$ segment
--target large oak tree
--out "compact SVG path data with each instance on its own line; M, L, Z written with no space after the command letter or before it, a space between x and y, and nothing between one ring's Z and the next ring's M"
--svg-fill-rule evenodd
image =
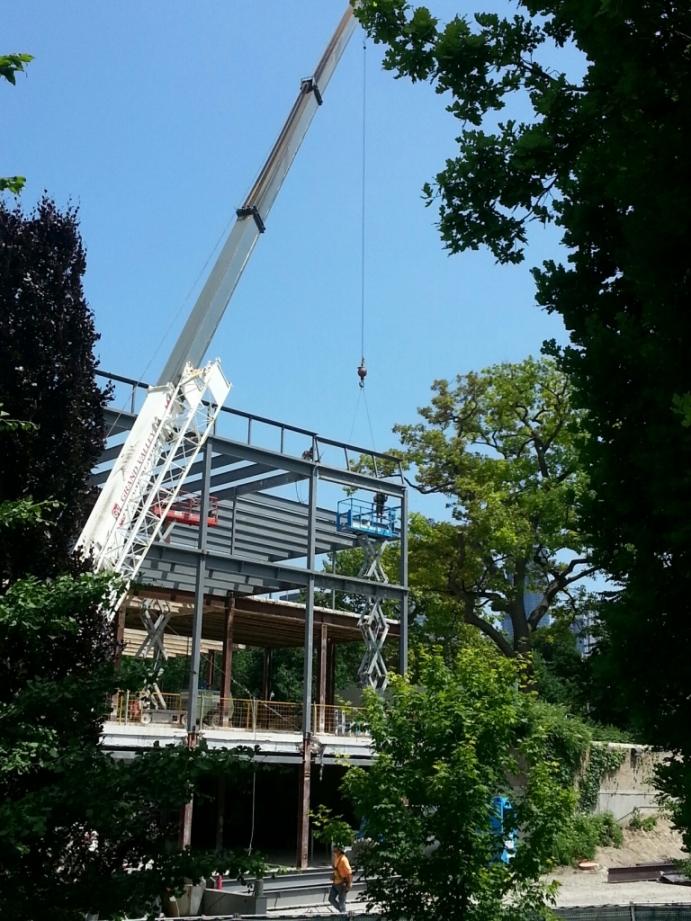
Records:
M446 496L453 520L435 523L415 520L411 535L411 584L417 589L447 597L447 604L436 606L433 629L449 634L442 621L455 617L485 633L507 657L530 652L532 635L549 613L580 610L583 581L596 572L581 534L576 505L587 485L575 447L581 431L581 414L572 408L569 382L550 360L527 360L518 364L504 364L458 377L454 383L436 381L431 405L420 410L422 423L397 426L403 445L402 459L415 470L415 484L422 493ZM510 623L508 634L502 627L504 621Z
M369 34L386 46L385 66L400 76L433 82L458 124L458 143L426 190L430 202L438 202L443 244L452 252L486 245L501 263L523 260L530 221L555 222L564 244L563 262L549 261L534 271L538 304L562 316L573 343L560 356L572 376L579 404L587 410L584 458L593 492L584 503L584 519L597 560L621 587L604 607L610 682L646 739L679 753L681 761L666 788L690 805L684 823L691 827L691 671L688 666L691 621L691 428L682 426L675 397L688 393L691 362L691 184L687 162L691 141L691 8L686 0L518 0L513 18L485 12L440 23L428 9L397 0L363 0L356 12ZM559 66L560 51L569 45L583 53L583 75L571 76ZM514 94L530 104L524 122L509 117Z

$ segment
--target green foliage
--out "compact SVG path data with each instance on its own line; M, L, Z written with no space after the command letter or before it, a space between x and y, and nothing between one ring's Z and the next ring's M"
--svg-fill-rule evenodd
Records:
M16 72L24 72L24 65L29 63L33 60L33 56L28 54L10 54L8 55L0 55L0 78L3 78L13 85L16 85ZM25 177L14 176L12 177L0 177L0 192L8 191L15 195L19 194L23 188L26 182Z
M417 9L402 0L363 0L355 10L369 35L386 46L385 66L398 76L429 81L441 93L450 116L458 120L457 148L440 157L441 171L427 187L428 202L438 203L442 242L452 252L487 246L500 263L522 260L530 222L555 222L564 245L563 263L550 260L534 270L538 305L562 316L572 343L560 353L554 342L547 345L572 378L577 405L585 411L582 462L589 475L590 491L582 496L584 531L595 560L618 588L601 608L608 640L601 661L616 708L645 740L680 755L660 781L671 797L691 797L691 724L687 716L691 687L688 653L691 642L691 569L689 559L691 508L691 426L681 424L688 416L691 280L687 262L691 241L691 192L687 163L691 131L691 6L682 0L586 3L581 0L523 0L512 18L487 13L455 18L443 26L423 7ZM583 73L573 80L560 63L561 48L580 51ZM676 814L686 829L691 827L691 803ZM521 108L521 122L510 116L514 100Z
M55 921L80 921L88 911L112 919L153 912L157 901L167 890L180 891L186 878L199 879L217 868L238 875L262 870L262 858L242 852L216 854L173 849L180 810L210 777L227 776L237 789L253 772L252 752L209 752L203 745L191 752L185 748L155 749L125 764L100 748L102 726L117 684L142 680L134 669L129 677L116 672L113 662L113 635L104 613L112 592L120 588L112 576L87 572L88 562L73 560L69 553L69 539L86 496L86 474L102 443L101 393L94 384L93 327L79 295L79 260L64 242L75 223L44 202L42 213L22 242L21 253L3 238L7 272L3 279L6 295L17 266L33 266L23 283L33 291L25 301L20 290L6 303L0 324L0 348L6 358L0 367L0 398L16 415L0 412L1 499L0 504L0 878L0 916L20 921L34 921L37 906L48 905ZM61 411L82 412L55 436L62 417L49 418L53 399ZM2 211L3 233L23 216ZM18 421L23 406L31 408L31 422ZM76 272L66 294L61 284L73 268ZM59 405L65 384L75 399ZM69 446L70 425L83 426ZM52 327L56 342L49 344L45 325ZM28 304L34 304L37 313L29 317ZM17 471L6 466L15 457ZM67 499L76 504L66 512Z
M604 744L593 743L590 747L587 761L578 782L579 810L583 812L591 812L596 806L602 782L606 775L616 772L623 763L626 753L621 749L612 748Z
M16 82L16 74L19 72L24 72L24 65L29 63L34 59L32 55L23 53L25 54L18 54L0 55L0 76L15 86Z
M623 843L623 831L612 814L608 812L597 815L576 814L558 837L555 858L556 863L567 866L575 864L580 860L586 859L593 860L597 847L620 847Z
M240 853L218 855L170 850L170 842L176 838L179 809L209 776L225 775L238 788L253 769L248 754L162 748L138 757L130 764L115 760L100 748L101 729L116 683L123 682L112 666L112 634L100 609L112 590L112 577L83 573L79 575L63 574L48 582L31 577L13 582L0 598L0 914L21 921L33 921L36 904L50 904L55 919L77 919L90 910L115 919L123 911L140 916L167 888L178 889L187 876L195 879L225 865L233 874L251 870L261 860ZM132 876L127 869L133 867L145 868Z
M590 686L592 678L589 659L581 655L577 645L576 637L567 623L560 619L550 626L538 628L533 636L533 655L536 689L543 700L564 706L572 712L582 715L588 711Z
M338 847L342 850L352 845L355 839L355 832L342 816L333 816L332 810L320 803L316 811L310 812L310 818L313 830L314 838L321 843Z
M528 709L525 717L528 733L541 733L545 750L545 755L554 766L562 784L566 787L573 786L586 760L592 738L591 730L582 720L573 717L562 707L548 704L537 698Z
M553 897L556 886L544 886L539 877L554 855L558 833L574 810L574 788L564 784L546 741L549 734L534 710L533 696L520 690L526 674L519 662L501 657L488 646L464 646L451 669L438 654L420 652L420 686L395 677L384 700L373 693L366 694L367 718L377 756L370 769L350 768L343 784L357 811L366 820L370 845L359 852L359 864L367 881L367 896L392 920L416 921L462 917L469 921L548 916L546 905ZM508 866L495 859L500 842L490 829L491 797L507 793L514 805L507 823L522 830L515 857ZM510 780L519 773L519 761L527 779L519 790L512 789Z
M639 808L634 808L633 812L628 824L629 829L636 831L640 831L648 833L653 831L657 824L657 815L650 815L646 817L642 817Z
M99 458L105 434L103 410L109 394L96 384L94 348L98 340L93 315L85 300L82 282L87 263L75 209L60 211L51 199L44 197L29 215L18 207L11 209L0 203L0 401L9 416L32 424L13 429L11 438L4 438L0 455L0 504L22 502L25 509L42 510L41 516L34 515L32 528L0 532L0 586L28 574L49 578L73 565L70 555L90 502L89 474Z
M439 493L448 498L453 521L433 523L417 517L411 524L410 557L411 585L423 592L450 595L454 602L447 607L450 618L479 628L506 655L529 652L532 636L549 610L559 605L575 609L584 604L577 591L577 582L592 573L576 514L576 504L585 487L585 476L577 459L576 444L580 430L580 415L572 406L569 384L551 360L527 360L518 364L503 364L456 378L455 387L444 381L435 382L432 404L420 410L423 423L396 426L404 448L400 453L405 464L415 466L417 486L422 493ZM496 619L508 616L512 625L512 641L501 631ZM538 593L539 601L527 611L526 593Z

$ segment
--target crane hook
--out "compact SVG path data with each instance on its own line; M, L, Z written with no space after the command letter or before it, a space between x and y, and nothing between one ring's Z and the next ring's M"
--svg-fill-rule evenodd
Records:
M364 388L365 383L365 379L367 375L367 370L365 366L365 361L364 357L363 357L357 371L359 379L359 387Z

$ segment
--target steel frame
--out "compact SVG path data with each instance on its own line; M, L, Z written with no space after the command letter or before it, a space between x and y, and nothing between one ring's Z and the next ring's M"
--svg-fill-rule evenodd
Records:
M194 591L201 611L203 595L227 598L243 594L262 594L299 589L306 591L306 662L311 663L312 629L315 590L346 592L366 598L367 611L362 624L368 652L362 668L363 681L383 687L386 673L381 655L387 627L381 604L385 599L396 602L401 613L400 668L405 671L407 662L407 491L398 460L383 454L322 437L308 430L223 406L214 429L180 487L187 492L199 493L203 508L211 495L219 499L219 522L217 527L176 524L152 543L138 577L142 583L171 591ZM362 540L362 536L337 531L335 501L328 507L319 506L319 491L326 485L382 493L401 503L401 568L398 583L389 584L372 558L373 544ZM146 384L101 371L102 376L129 390L128 411L106 410L109 439L93 478L94 486L104 482L119 453L119 442L136 420L139 401L146 393ZM317 568L317 557L329 552L362 546L370 560L356 578ZM280 494L280 487L307 481L309 499L303 503ZM244 439L223 437L227 424L244 427ZM367 455L372 474L353 469L353 461ZM286 443L292 438L307 449L299 452ZM305 706L308 734L310 708ZM323 462L328 451L329 463Z

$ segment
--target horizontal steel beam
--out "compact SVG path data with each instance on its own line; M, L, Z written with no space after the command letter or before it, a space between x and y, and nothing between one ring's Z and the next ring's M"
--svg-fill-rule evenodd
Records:
M281 563L266 563L192 547L188 548L170 546L163 544L154 544L148 555L149 564L156 559L189 567L194 565L197 558L202 555L207 563L207 568L216 573L253 577L278 586L278 590L306 586L310 577L314 577L316 585L321 588L376 598L399 600L406 596L407 590L400 586L386 583L376 583L364 579L327 572L294 567Z
M260 447L230 440L217 436L212 436L209 440L215 453L232 459L229 463L242 460L258 464L268 465L270 469L297 473L306 478L311 478L313 467L318 466L318 475L320 479L340 485L376 492L383 492L390 496L402 497L406 490L405 485L355 472L330 466ZM133 413L105 410L106 422L112 421L113 431L128 431L137 416ZM331 442L335 447L339 444ZM343 448L350 447L344 444Z
M236 496L242 496L248 494L258 493L269 489L291 484L306 478L304 475L293 472L289 472L268 477L263 477L258 480L253 480L215 493L216 497L220 499L230 499Z

